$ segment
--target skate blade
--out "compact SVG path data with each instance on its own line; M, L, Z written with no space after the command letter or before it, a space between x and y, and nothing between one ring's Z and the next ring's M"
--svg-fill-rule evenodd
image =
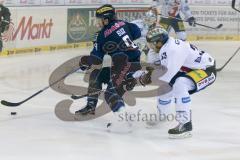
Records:
M192 136L191 132L184 132L186 133L178 134L169 134L169 139L181 139L188 138L192 137Z

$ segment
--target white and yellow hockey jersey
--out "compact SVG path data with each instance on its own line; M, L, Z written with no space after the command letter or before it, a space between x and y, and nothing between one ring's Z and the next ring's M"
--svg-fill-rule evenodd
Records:
M156 53L152 50L151 49L148 55L148 63L156 64L156 65L160 64L164 66L168 69L166 73L162 76L158 79L166 82L170 82L173 77L180 71L182 67L185 67L193 70L196 69L202 69L204 70L209 67L214 65L214 59L207 53L198 49L198 48L191 44L185 41L183 41L170 37L168 41L163 45L159 52L160 53Z
M193 16L192 15L189 7L188 0L161 0L163 1L157 0L153 0L152 7L154 8L158 8L163 16L167 16L175 17L180 14L181 11L184 15L186 20L187 19ZM160 10L160 6L162 5L162 7Z

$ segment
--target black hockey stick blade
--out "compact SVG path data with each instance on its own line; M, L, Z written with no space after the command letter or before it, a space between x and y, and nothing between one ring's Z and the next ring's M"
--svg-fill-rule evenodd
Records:
M71 97L74 101L75 100L89 96L99 94L102 92L106 91L105 90L101 90L94 92L85 94L83 95L78 95L80 96L72 94Z
M22 104L21 102L15 103L10 102L3 100L1 100L1 104L7 106L12 107L16 107Z
M15 102L10 102L5 100L1 100L1 104L7 106L12 107L16 107L31 99L39 94L45 90L49 88L49 86L47 87L43 88L45 89L40 90L34 94L22 101L14 103Z
M218 29L222 28L223 24L220 24L215 28Z
M223 24L219 24L218 26L214 27L213 27L206 25L198 23L194 23L197 25L208 28L216 30L222 28Z
M70 97L74 100L75 100L88 96L88 94L80 96L74 95L73 95Z
M94 94L96 94L100 91L89 94L79 95L80 96L76 95L72 95L71 98L74 100L80 99Z

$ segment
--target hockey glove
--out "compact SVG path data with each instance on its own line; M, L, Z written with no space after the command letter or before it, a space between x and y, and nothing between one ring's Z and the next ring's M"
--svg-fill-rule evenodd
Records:
M90 66L85 65L81 65L80 68L83 72L84 71L90 69Z
M147 73L144 72L139 78L139 82L142 83L140 84L144 86L152 83L151 76L154 69L151 67L146 67Z
M132 73L128 73L126 77L125 78L125 87L127 91L129 91L133 90L136 84L137 84L137 80L134 78Z
M84 56L80 59L79 64L79 66L82 71L84 71L90 69L90 66L88 62L89 56Z
M189 24L191 26L195 27L196 25L195 26L196 21L194 17L191 17L187 19L187 21Z

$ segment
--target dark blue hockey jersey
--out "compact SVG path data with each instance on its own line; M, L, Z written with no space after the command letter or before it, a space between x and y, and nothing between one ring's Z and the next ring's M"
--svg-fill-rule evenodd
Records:
M94 47L91 53L91 55L97 56L98 58L103 59L103 58L105 54L110 54L108 55L113 56L120 53L127 55L130 62L139 61L141 52L139 51L137 46L133 41L141 37L141 33L140 29L137 25L120 20L115 20L110 23L102 28L97 37L96 44L95 42Z

